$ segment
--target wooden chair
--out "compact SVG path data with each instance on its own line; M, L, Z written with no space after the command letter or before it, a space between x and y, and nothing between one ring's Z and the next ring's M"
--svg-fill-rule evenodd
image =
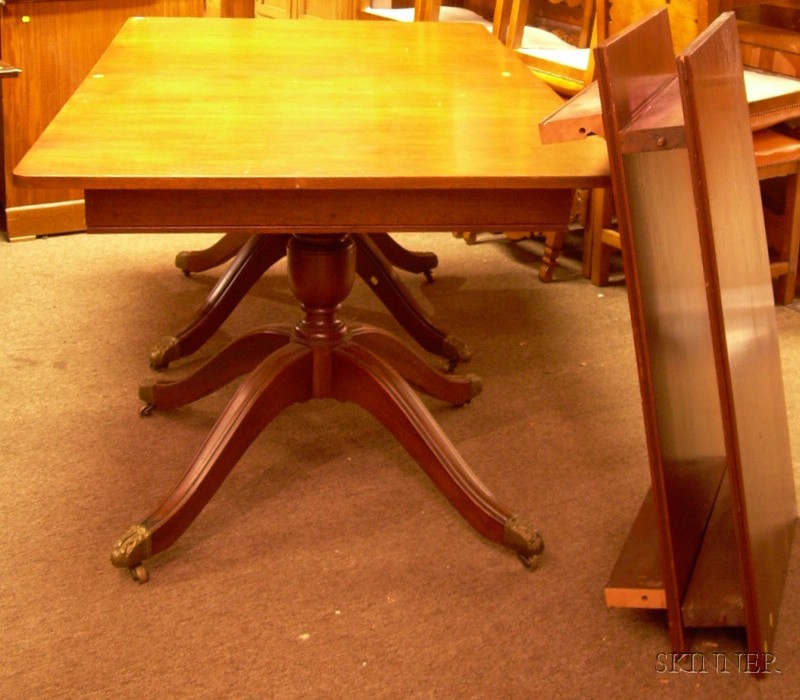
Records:
M475 11L461 6L442 5L441 0L415 0L413 7L393 7L389 8L371 7L371 0L361 0L360 8L357 14L358 18L371 20L414 21L435 21L473 23L483 26L501 40L505 42L507 29L512 11L512 0L497 0L490 16L486 17Z
M768 671L797 514L786 412L767 247L734 16L726 12L674 60L666 10L654 13L598 46L597 63L603 122L620 225L652 484L605 590L608 606L666 609L673 652L689 652L687 628L715 626L745 627L750 673ZM561 117L568 122L571 112L565 108Z
M793 300L797 281L798 253L800 246L800 140L772 128L783 120L800 113L800 82L794 79L800 75L800 33L739 21L740 45L753 134L753 146L764 198L764 211L772 261L776 303L789 303ZM604 287L609 281L610 260L612 252L621 248L619 232L612 224L613 206L609 192L597 191L590 207L596 219L590 229L596 232L591 243L590 275L594 284Z
M510 47L533 71L537 76L563 95L573 95L591 81L592 63L590 44L594 35L595 17L595 0L500 0L495 3L492 13L486 16L465 7L442 4L441 0L416 0L413 7L384 8L371 6L372 0L361 0L358 16L364 19L385 19L399 21L435 21L476 23L482 25Z
M413 5L398 7L390 7L372 6L372 0L361 0L359 7L356 14L358 19L402 21L406 22L417 21L448 21L474 23L481 24L491 31L492 25L492 20L475 11L462 6L442 5L442 0L415 0Z
M571 97L593 81L594 63L591 47L598 37L595 7L595 0L516 0L520 7L511 13L516 20L510 27L509 43L523 62L542 80L550 85L557 93Z
M13 77L17 77L21 73L20 69L7 63L3 61L0 61L0 79L4 78Z
M800 78L800 8L787 8L765 3L743 8L737 25L748 97L759 98L757 106L751 110L751 123L762 128L754 133L754 144L759 168L768 242L770 247L776 299L779 303L789 303L793 300L798 282L798 250L800 246L800 127L800 83L789 78ZM772 26L762 22L781 21L784 26Z
M510 16L506 42L537 77L547 83L557 92L566 97L574 95L591 84L594 78L594 62L592 45L605 38L605 24L599 21L597 0L515 0ZM604 210L594 211L597 206L611 206L610 192L604 190L576 191L572 223L584 230L584 243L582 259L582 275L590 277L592 241L596 238L591 227L599 225Z

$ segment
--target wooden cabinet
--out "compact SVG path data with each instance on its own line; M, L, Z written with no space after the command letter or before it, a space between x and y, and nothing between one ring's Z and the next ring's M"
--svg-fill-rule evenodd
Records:
M84 229L83 194L80 190L26 188L16 187L10 178L13 168L91 69L127 18L134 16L160 15L175 16L203 16L203 0L45 0L22 2L8 0L0 11L0 56L2 60L21 69L19 77L2 80L2 143L4 155L4 175L2 179L3 227L9 238L75 231Z
M351 0L255 0L255 11L257 17L275 19L353 19L355 3Z

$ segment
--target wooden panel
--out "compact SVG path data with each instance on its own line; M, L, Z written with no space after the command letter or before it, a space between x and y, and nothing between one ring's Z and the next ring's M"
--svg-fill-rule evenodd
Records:
M725 458L721 456L709 459L695 459L665 463L663 467L664 491L668 499L667 508L674 559L666 571L672 571L682 588L681 597L690 582L725 471ZM609 602L609 589L614 589L616 604L621 607L666 607L667 592L663 566L658 557L658 512L664 505L655 503L652 490L648 494L606 588L606 597ZM655 561L658 567L658 575L652 565Z
M683 622L688 627L714 627L731 626L746 627L746 622L738 552L733 524L733 511L729 482L726 478L722 484L690 584L682 605Z
M665 609L667 605L661 563L659 556L658 529L652 491L648 491L610 576L605 589L605 599L608 607L652 609Z
M674 651L686 651L685 624L746 624L749 652L770 652L797 516L768 254L734 15L718 18L678 59L677 83L669 68L670 57L661 40L669 34L666 12L659 12L599 48L598 63L605 132L609 146L640 373L665 594ZM674 106L682 103L684 139L656 138L678 128ZM700 517L713 502L721 475L728 474L707 528ZM639 54L646 45L648 63Z
M88 227L96 231L138 231L235 230L283 232L385 232L388 220L392 231L411 230L501 230L528 229L533 222L545 229L565 225L569 219L573 188L545 190L533 193L512 189L424 190L404 189L355 189L343 194L326 189L276 190L233 192L226 190L169 190L125 192L123 196L112 190L86 190L86 201L89 206ZM218 219L233 197L238 202L236 218ZM371 202L371 208L364 207L365 199Z
M59 0L51 2L10 2L3 8L0 17L0 44L3 60L23 70L17 79L3 82L4 207L10 210L7 226L9 236L56 232L47 228L39 231L36 222L50 222L58 230L70 230L82 220L73 216L75 207L68 203L59 215L53 216L54 209L42 214L35 210L38 205L82 200L82 191L74 189L43 190L16 187L10 180L13 168L87 74L127 18L134 15L202 15L202 0L116 0L112 2L97 0Z
M768 255L757 173L753 154L734 15L721 16L678 61L700 235L708 283L711 325L719 367L721 400L724 417L734 515L741 564L749 647L754 651L770 651L784 583L796 516L796 506L786 411Z
M719 482L719 464L724 462L725 449L719 400L711 388L716 387L716 372L710 331L688 158L684 149L623 154L620 134L653 96L661 93L675 78L675 66L666 13L660 13L634 31L626 30L597 51L604 125L609 148L639 373L666 599L673 649L685 651L686 643L681 616L681 604L710 510L702 517L695 517L689 533L671 509L681 502L685 479L673 478L669 465L695 464L699 484L705 484L706 493L697 495L703 503L713 502Z
M699 30L707 26L709 7L705 0L608 0L607 4L608 22L608 36L615 34L639 21L654 11L667 8L674 49L678 50L683 48L695 38Z

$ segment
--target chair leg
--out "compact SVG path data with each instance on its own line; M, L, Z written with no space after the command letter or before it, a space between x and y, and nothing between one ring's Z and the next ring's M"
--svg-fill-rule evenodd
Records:
M591 281L597 286L604 286L608 284L610 269L610 260L613 247L604 240L606 231L610 230L612 215L612 204L611 191L607 189L596 189L592 192L591 215L591 260L590 267Z
M788 270L775 281L775 299L778 304L787 304L792 302L795 296L797 281L798 258L800 245L800 176L796 173L785 178L786 182L786 193L784 213L781 218L782 234L779 255L781 260L787 262Z
M586 279L591 279L592 252L593 240L600 233L595 231L594 208L594 193L592 190L587 198L587 203L586 212L584 220L584 233L581 266L581 270L582 276Z
M545 245L541 264L538 275L540 281L547 283L551 282L556 265L557 260L560 254L564 244L568 230L566 226L550 231L544 232L545 241Z

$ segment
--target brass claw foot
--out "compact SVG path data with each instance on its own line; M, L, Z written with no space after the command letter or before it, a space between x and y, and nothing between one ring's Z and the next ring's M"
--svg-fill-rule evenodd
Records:
M482 391L482 379L477 375L473 374L469 374L464 377L469 380L471 397L473 398L479 395Z
M503 537L503 544L511 549L515 550L520 560L527 569L532 570L538 567L539 561L539 555L544 551L544 541L539 532L532 527L518 515L514 514L505 522Z
M130 528L113 546L111 556L111 562L116 567L133 569L150 556L152 548L150 531L143 525L139 524Z
M171 362L181 358L180 343L178 338L174 336L167 336L154 346L150 353L149 360L150 367L155 370L166 368Z
M453 336L447 336L442 340L441 351L441 356L449 361L451 367L455 367L456 364L469 362L471 359L471 351L466 342Z

